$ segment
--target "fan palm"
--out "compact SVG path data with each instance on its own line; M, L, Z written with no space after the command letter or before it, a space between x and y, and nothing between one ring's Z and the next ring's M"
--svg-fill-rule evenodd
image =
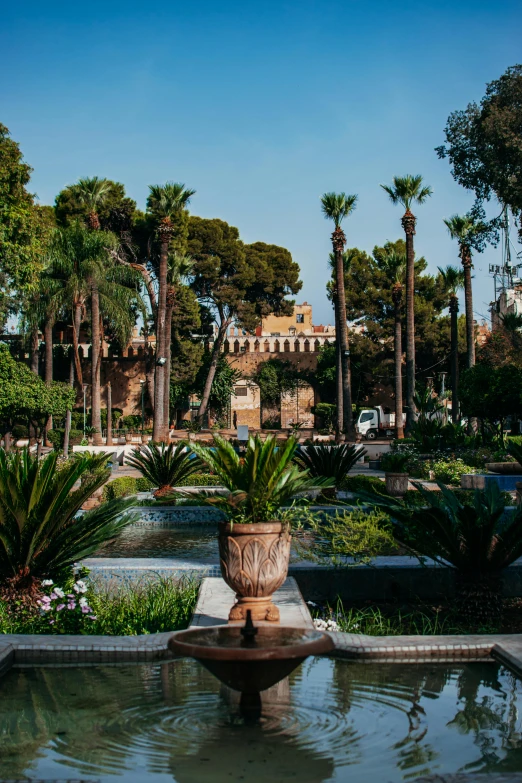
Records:
M334 230L331 237L335 262L335 282L336 328L336 341L338 356L338 364L337 373L342 372L342 401L339 395L340 385L338 380L337 419L336 435L339 440L343 428L349 437L353 436L353 421L351 395L350 363L347 321L346 317L344 247L346 243L346 237L341 227L342 221L354 211L358 196L330 192L324 194L321 199L322 212L325 218L334 221Z
M458 358L458 291L464 287L464 275L463 271L454 266L448 265L445 269L438 267L442 282L449 299L451 347L451 381L452 403L452 422L457 423L459 419L458 378L459 371Z
M478 623L498 621L502 607L500 593L502 571L522 555L522 506L506 512L503 496L496 483L488 484L485 490L475 490L472 505L464 505L452 491L439 483L440 492L430 491L420 484L413 482L426 503L426 507L411 510L399 501L379 495L364 495L364 499L389 513L396 539L404 546L445 566L450 565L458 572L460 609L472 620Z
M410 429L415 417L414 399L415 385L415 339L414 306L414 279L415 263L414 242L413 237L415 233L416 218L411 211L412 204L423 204L432 193L431 187L422 185L422 175L407 175L403 177L393 177L393 185L381 185L394 204L400 204L406 210L401 220L406 238L406 255L407 259L406 278L406 410L407 417L406 430Z
M34 589L35 581L46 577L56 578L74 563L94 553L102 544L118 535L134 518L125 512L131 503L119 499L104 504L76 518L76 514L83 504L107 479L110 473L106 466L109 455L81 455L58 468L56 451L39 461L26 449L11 456L0 450L0 581L29 590ZM80 487L74 488L77 480L81 480Z
M111 190L111 181L96 177L79 179L70 189L78 199L79 203L84 205L88 210L88 225L91 230L100 230L99 211L106 203Z
M166 344L166 328L169 246L174 230L172 221L173 217L187 207L191 198L197 191L186 188L182 183L168 182L164 185L155 185L149 186L149 195L147 201L147 210L155 219L157 223L157 230L160 242L160 253L158 275L158 301L156 345L156 360L154 386L154 416L153 439L158 442L166 440L168 423L165 419L165 362L158 363L159 359L166 359L172 347Z
M346 444L333 445L323 444L314 444L299 448L294 461L301 469L308 471L309 478L326 478L334 480L334 487L338 488L342 481L357 461L361 459L367 452L364 448Z
M475 363L475 343L471 273L472 263L471 244L474 236L484 231L482 224L478 223L469 215L455 215L443 220L452 239L457 239L459 246L459 254L461 259L464 275L464 286L467 346L467 368L473 367Z
M127 464L135 468L157 488L155 496L159 497L171 491L172 487L178 486L187 478L201 470L201 461L188 451L184 443L166 445L164 442L157 444L152 443L140 450L136 449L132 452L132 456L127 459Z
M395 417L396 435L398 439L404 439L403 412L402 371L402 299L407 266L406 254L393 250L388 250L381 260L381 266L392 283L392 299L394 307L394 364L395 386Z
M220 508L229 520L247 523L257 523L277 520L281 507L289 501L299 492L316 487L327 487L333 485L333 481L328 479L314 480L309 477L308 471L302 471L293 461L299 441L290 437L283 447L277 446L276 436L268 436L264 441L258 436L249 438L244 456L240 457L228 441L217 435L214 438L214 448L210 449L197 444L191 444L191 448L211 469L220 479L223 485L228 491L226 495L200 496L203 500Z

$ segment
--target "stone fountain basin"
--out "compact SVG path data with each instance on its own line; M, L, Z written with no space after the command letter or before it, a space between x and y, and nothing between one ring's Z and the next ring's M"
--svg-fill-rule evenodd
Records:
M227 625L185 630L175 633L169 641L169 649L178 656L194 658L223 683L234 690L244 693L257 693L271 687L288 675L308 656L325 654L334 650L334 642L328 634L313 630L275 626L257 626L257 633L253 644L246 644L240 627Z
M522 466L517 462L503 462L499 463L487 463L486 467L489 472L502 475L522 475Z

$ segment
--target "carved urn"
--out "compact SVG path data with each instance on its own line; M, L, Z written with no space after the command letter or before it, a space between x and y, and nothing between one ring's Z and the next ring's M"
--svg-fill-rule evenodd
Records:
M253 621L266 621L279 622L279 610L272 602L272 595L283 584L287 575L291 542L291 537L288 527L277 521L265 523L243 524L224 522L219 523L219 548L221 572L224 580L235 592L237 600L229 613L229 621L245 621L247 610L251 610Z
M402 497L408 489L409 478L408 473L392 472L385 472L385 483L388 494L397 497Z

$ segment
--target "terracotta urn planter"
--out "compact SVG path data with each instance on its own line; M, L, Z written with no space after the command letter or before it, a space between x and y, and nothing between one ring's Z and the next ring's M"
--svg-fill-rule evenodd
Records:
M385 477L386 491L391 495L397 497L402 497L408 489L408 473L402 473L386 472Z
M219 523L219 548L221 572L224 580L236 593L237 602L232 608L229 615L229 621L246 621L246 610L251 610L253 621L264 621L279 622L279 610L272 602L272 595L284 582L287 575L291 542L290 532L280 522L275 521L267 523L243 524L224 522Z
M142 434L141 437L141 443L143 444L147 444L149 441L149 435L147 434Z

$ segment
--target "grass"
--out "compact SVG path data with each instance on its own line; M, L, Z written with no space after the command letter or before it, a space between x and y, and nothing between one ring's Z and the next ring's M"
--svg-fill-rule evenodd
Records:
M97 583L89 588L88 597L89 603L96 617L95 621L86 621L77 632L93 635L137 635L181 630L188 626L196 604L200 583L197 579L174 579L157 576L157 578L134 582L123 582L116 584ZM16 633L39 634L56 632L36 610L30 610L19 605L9 606L0 600L0 634L11 634Z
M423 635L439 635L476 633L477 629L468 629L454 613L441 607L434 607L426 605L413 606L405 609L394 606L389 607L371 606L360 608L353 607L345 608L341 599L338 599L335 607L329 605L310 607L313 618L326 621L332 621L337 624L337 630L348 633L376 636ZM481 629L490 633L495 629Z

